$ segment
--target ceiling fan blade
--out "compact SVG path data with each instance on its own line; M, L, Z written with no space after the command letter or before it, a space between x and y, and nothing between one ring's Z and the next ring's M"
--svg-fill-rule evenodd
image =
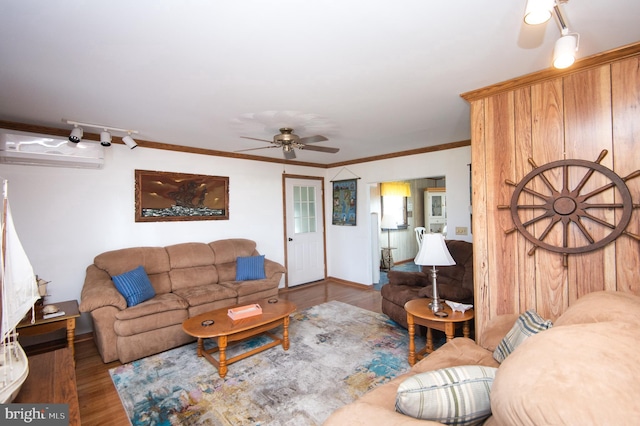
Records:
M269 140L261 139L257 138L249 137L240 136L241 138L255 140L264 142L273 143L274 143L273 140Z
M327 147L311 145L305 145L299 148L305 150L322 152L329 153L335 153L339 152L339 148Z
M283 150L283 154L285 159L290 160L295 159L296 157L295 151L292 149L288 151Z
M273 145L274 146L263 147L246 149L234 151L234 152L239 153L237 152L242 152L258 150L264 149L275 148L279 148L279 146Z
M320 135L314 135L316 136L312 136L300 138L299 143L305 144L309 143L313 143L326 141L330 140L324 136Z

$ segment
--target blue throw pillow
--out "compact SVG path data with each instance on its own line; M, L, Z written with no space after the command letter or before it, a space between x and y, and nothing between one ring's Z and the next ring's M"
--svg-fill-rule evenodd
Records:
M240 257L237 258L236 277L236 281L240 281L264 279L266 278L264 267L264 263L265 255L258 255L260 256Z
M147 300L154 297L155 293L154 289L142 265L137 268L119 275L111 277L116 287L126 300L128 307L134 306Z

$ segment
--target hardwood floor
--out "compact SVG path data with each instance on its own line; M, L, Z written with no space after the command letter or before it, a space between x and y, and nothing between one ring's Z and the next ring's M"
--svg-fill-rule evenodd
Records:
M122 364L118 360L104 365L98 353L93 340L76 341L76 377L81 419L82 425L127 425L129 422L110 377L108 370ZM336 300L376 312L381 313L381 299L380 292L369 288L345 284L329 280L308 284L285 291L281 291L279 297L293 302L300 310L329 301Z

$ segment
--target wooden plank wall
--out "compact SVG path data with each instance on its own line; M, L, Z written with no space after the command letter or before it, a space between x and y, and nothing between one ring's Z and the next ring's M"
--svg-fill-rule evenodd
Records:
M515 227L509 210L498 209L498 205L508 205L515 188L504 181L520 182L534 167L529 162L529 157L539 166L558 160L577 159L596 161L602 150L609 152L600 163L623 177L640 168L640 54L559 76L538 81L532 78L528 84L495 93L481 89L482 97L464 96L471 103L472 137L472 180L475 282L476 294L476 334L480 335L489 320L497 315L534 309L545 318L556 319L579 297L596 290L617 290L640 294L640 281L637 277L640 266L640 241L625 235L600 250L568 256L565 268L563 255L538 248L529 256L533 244L517 232L506 233ZM607 177L597 173L587 183L582 194L608 183ZM631 191L633 202L640 206L640 177L626 181ZM640 236L640 209L634 209L627 231ZM562 188L562 177L559 169L552 169L546 175L556 188ZM598 201L612 203L620 196L617 192L609 191L597 197ZM585 171L573 168L569 177L570 185L576 186ZM584 236L575 227L570 229L570 240L584 244ZM603 219L613 222L618 211L607 209L599 213ZM561 245L562 232L553 232L544 241ZM597 242L606 233L601 227L588 225ZM547 224L537 224L534 233L539 234ZM543 191L542 183L534 182L534 190ZM532 201L532 195L520 200Z

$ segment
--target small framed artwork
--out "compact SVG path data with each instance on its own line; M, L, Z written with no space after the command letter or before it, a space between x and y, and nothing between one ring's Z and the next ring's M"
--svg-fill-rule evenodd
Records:
M135 170L135 222L173 221L216 220L229 220L229 177L140 170Z
M348 180L333 181L333 204L332 225L355 226L357 217L356 213L357 199L357 179L352 179Z

